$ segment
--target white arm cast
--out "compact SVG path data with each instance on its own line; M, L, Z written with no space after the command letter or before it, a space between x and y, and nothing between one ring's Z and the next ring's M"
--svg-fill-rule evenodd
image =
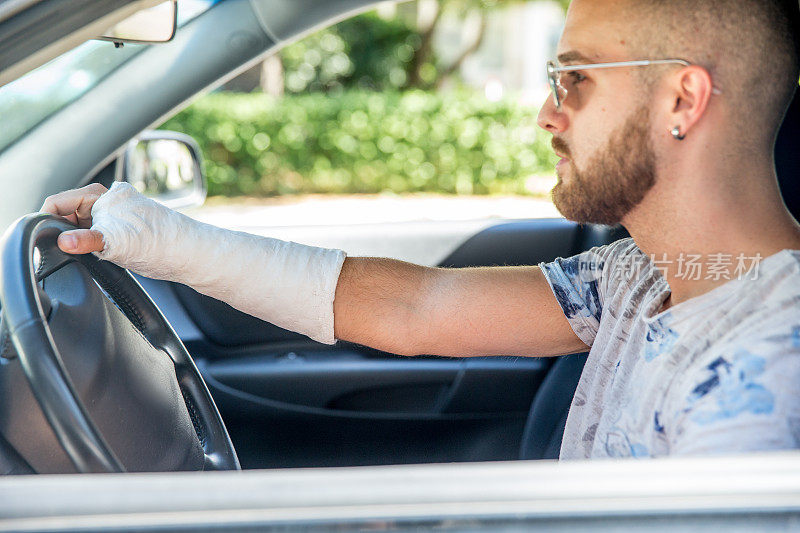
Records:
M317 341L330 344L335 343L334 332L333 303L337 282L345 257L344 251L313 247L221 228L200 222L168 208L142 195L126 182L116 182L92 206L92 229L102 233L105 245L104 250L94 255L147 277L183 283L204 294L223 301L235 308L281 327L307 335Z

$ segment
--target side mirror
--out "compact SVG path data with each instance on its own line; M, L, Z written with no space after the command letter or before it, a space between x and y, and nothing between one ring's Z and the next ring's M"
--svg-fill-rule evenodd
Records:
M143 194L173 209L199 206L203 204L207 193L206 178L202 170L202 156L198 144L188 135L175 132L159 130L150 130L142 133L128 143L122 156L117 160L116 179L127 181Z
M161 43L171 41L175 34L177 27L177 0L169 0L152 7L140 10L107 30L99 39L111 41L118 44L125 43Z

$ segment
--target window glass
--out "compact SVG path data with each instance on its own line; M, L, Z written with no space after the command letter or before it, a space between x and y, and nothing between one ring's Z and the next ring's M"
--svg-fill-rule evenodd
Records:
M24 135L38 124L84 94L100 82L109 74L149 45L127 44L117 49L112 42L90 40L22 77L0 88L0 115L4 124L0 131L0 151ZM178 26L184 24L213 5L212 0L179 0L178 5Z
M419 1L411 3L384 3L376 10L342 22L298 41L210 94L203 96L161 127L193 135L204 152L210 191L206 206L192 213L208 222L253 230L263 226L308 226L433 220L559 217L548 196L555 181L550 135L538 128L535 117L549 90L544 65L552 57L564 17L563 4L543 0L517 3Z

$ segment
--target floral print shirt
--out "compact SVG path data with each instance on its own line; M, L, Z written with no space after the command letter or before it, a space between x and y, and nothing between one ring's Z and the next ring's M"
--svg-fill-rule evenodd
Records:
M734 278L708 292L660 311L671 290L666 280L647 255L629 238L567 258L540 265L573 330L591 349L572 402L561 447L561 459L608 457L647 457L800 448L800 250L784 250L762 260L744 276Z

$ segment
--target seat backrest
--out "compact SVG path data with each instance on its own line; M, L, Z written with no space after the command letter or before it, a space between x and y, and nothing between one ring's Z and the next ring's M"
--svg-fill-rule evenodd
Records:
M559 357L554 363L536 394L529 412L520 447L520 459L558 459L567 416L575 391L586 360L587 353Z
M776 142L775 155L776 170L780 187L785 203L795 219L800 220L800 165L800 91L797 91L785 117Z

